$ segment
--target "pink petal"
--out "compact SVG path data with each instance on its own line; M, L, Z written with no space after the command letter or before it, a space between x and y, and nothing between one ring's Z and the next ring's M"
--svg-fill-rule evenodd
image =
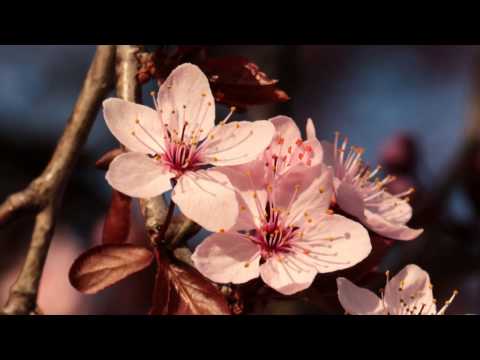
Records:
M214 100L207 77L204 74L197 66L189 63L185 63L174 69L159 89L158 98L158 106L163 122L168 124L170 131L177 130L180 134L184 125L187 121L186 134L191 135L194 131L198 140L202 140L214 126L215 114L215 105Z
M266 148L271 143L275 130L274 126L268 121L257 121L253 122L241 121L217 126L211 133L211 134L204 144L201 154L203 160L217 166L229 166L243 164L255 160Z
M340 303L346 312L351 315L382 315L385 311L381 299L371 291L367 289L358 287L347 279L342 277L337 278L338 296Z
M333 144L327 141L320 141L323 151L323 162L328 166L335 166L334 155L334 148Z
M106 174L106 180L113 188L129 196L139 198L149 198L157 196L171 189L170 179L174 177L174 174L170 173L166 167L143 154L129 152L118 156L113 160Z
M409 241L415 239L423 233L423 229L412 229L405 225L397 224L389 222L378 214L373 213L365 209L365 216L362 222L369 228L373 231L379 234L392 239L398 240Z
M129 150L146 154L163 153L162 149L164 146L163 133L160 121L157 112L149 107L116 98L108 98L103 103L103 112L106 123L109 129L116 138Z
M427 272L426 272L416 265L410 264L404 268L388 282L385 288L385 303L390 314L403 314L407 313L407 308L414 311L417 315L423 307L422 314L430 314L436 312L436 306L433 301L433 295L431 287L430 278ZM401 299L405 302L406 306L402 305Z
M314 218L312 224L305 223L304 227L304 235L301 241L298 241L296 245L304 250L298 254L306 259L304 260L315 264L318 272L323 273L331 272L352 267L366 258L370 253L372 248L368 231L359 223L342 216L334 214L335 215L324 215L320 218Z
M371 202L366 202L365 207L372 212L377 213L390 222L397 224L404 225L411 219L412 215L412 208L407 201L396 197L385 191L381 195L375 198L372 202L375 206L370 208Z
M228 167L218 167L216 170L226 175L235 189L239 208L239 213L236 224L230 229L239 231L241 230L248 231L260 226L260 216L259 209L265 209L267 200L267 195L265 177L265 168L262 160L256 160L247 164Z
M301 139L301 134L299 129L295 122L292 118L286 116L280 115L268 120L274 125L276 133L276 138L281 136L286 144L290 144L294 143L299 139Z
M365 209L364 205L364 201L361 195L354 186L345 182L340 181L338 186L336 190L336 199L337 203L341 209L359 219L363 219Z
M332 196L333 187L331 170L322 165L318 165L313 167L309 167L299 164L281 176L275 185L273 190L274 192L275 206L284 209L289 209L289 214L287 218L287 223L300 225L303 224L306 213L314 218L324 214L329 207Z
M192 258L196 268L205 276L215 282L220 283L232 283L237 284L244 283L259 276L259 267L260 255L258 246L243 236L233 233L217 233L208 237L196 248Z
M305 266L300 269L298 268L298 264L292 266L288 255L281 259L274 257L269 258L264 264L260 266L260 273L261 277L266 284L280 293L286 295L290 295L308 288L312 283L317 273L314 267Z
M186 216L206 229L210 231L217 232L221 229L228 230L234 225L237 219L239 210L235 192L227 176L213 168L206 170L200 170L193 172L188 172L181 176L172 193L172 199Z
M315 127L312 119L308 117L306 127L307 140L317 140Z

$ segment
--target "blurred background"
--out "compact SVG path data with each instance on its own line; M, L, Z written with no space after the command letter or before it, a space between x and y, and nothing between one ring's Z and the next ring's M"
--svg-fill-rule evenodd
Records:
M430 272L436 296L441 303L456 289L461 291L447 313L480 313L480 241L479 237L480 183L476 176L480 175L480 151L473 150L460 159L465 147L465 136L476 116L478 70L480 47L475 46L221 46L208 48L212 55L242 55L254 62L271 77L280 80L280 86L292 99L286 103L253 107L235 118L260 119L282 114L294 117L303 132L307 117L314 119L320 139L332 139L336 130L349 137L351 143L366 148L365 159L372 164L381 163L388 172L399 177L392 186L395 193L414 185L417 191L412 198L415 225L426 226L425 235L410 243L395 242L380 266L395 273L408 263L416 263ZM95 50L95 46L1 46L0 51L0 165L0 201L10 193L24 188L46 165L73 107ZM67 275L70 265L80 253L100 241L103 218L110 201L110 189L104 179L104 172L94 169L95 160L116 144L99 115L68 187L40 290L39 305L46 314L141 314L148 311L152 286L152 271L144 271L94 296L81 295L70 286ZM29 242L34 218L26 218L0 230L0 303L5 303L8 290L16 278ZM322 313L323 309L305 304L279 302L268 305L269 313ZM138 215L131 236L133 241L142 241L144 231ZM152 81L144 90L146 94L155 87ZM151 105L151 98L144 96L145 103Z

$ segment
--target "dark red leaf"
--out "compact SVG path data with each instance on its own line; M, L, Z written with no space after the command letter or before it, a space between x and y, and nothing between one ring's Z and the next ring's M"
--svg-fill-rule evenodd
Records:
M128 244L109 244L97 246L88 250L78 257L72 265L69 275L70 282L78 291L88 294L93 294L110 286L134 273L135 273L149 266L153 258L152 252L145 247Z
M218 288L205 278L196 270L184 264L175 264L166 259L161 258L161 263L157 271L154 299L154 304L150 314L157 314L198 315L227 315L231 314L228 304L225 298Z
M216 102L242 109L248 106L288 101L289 97L285 92L277 87L279 81L269 78L256 64L241 56L208 57L205 48L200 46L179 46L177 50L169 53L164 49L158 49L152 57L144 56L145 60L139 72L139 76L144 80L151 74L162 82L176 66L186 62L190 62L199 66L209 79Z
M105 219L103 230L103 235L102 240L104 244L118 244L126 242L128 238L130 230L131 214L131 203L132 199L128 196L113 189L110 206Z
M108 168L111 162L117 156L123 153L125 151L124 150L120 148L116 148L109 151L104 154L101 158L97 160L95 166L99 169L104 170L108 170Z

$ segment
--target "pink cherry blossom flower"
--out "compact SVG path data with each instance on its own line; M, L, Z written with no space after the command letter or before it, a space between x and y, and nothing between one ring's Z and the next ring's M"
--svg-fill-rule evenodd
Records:
M277 116L268 120L275 126L275 133L273 141L267 148L263 155L265 166L269 168L271 177L278 175L283 174L297 164L304 164L307 166L314 166L323 162L323 152L321 144L315 137L310 137L307 141L302 140L301 133L293 119L285 116ZM307 119L307 134L311 132L313 127L313 123L311 119Z
M204 240L195 250L192 259L196 267L204 276L218 283L243 283L260 276L267 285L286 296L308 288L312 283L317 273L326 273L350 267L367 257L371 249L369 234L363 226L342 216L332 214L328 209L330 204L332 175L331 171L321 164L309 167L302 163L297 164L284 174L278 175L271 179L263 158L246 165L222 168L222 172L228 176L236 189L240 205L239 219L233 228L215 233Z
M339 134L336 132L334 145L327 142L322 142L325 163L333 168L334 176L335 201L341 209L355 217L374 232L389 238L399 240L412 240L416 238L422 233L423 229L410 229L406 224L412 217L412 209L408 202L408 197L415 189L410 189L401 193L392 195L383 188L396 178L392 176L388 176L381 180L376 177L380 170L380 165L372 171L362 161L363 148L351 146L347 154L348 138L339 145ZM314 130L309 136L316 137Z
M119 156L112 162L106 175L107 182L115 189L132 197L149 198L157 196L172 189L172 179L176 184L171 197L185 215L209 230L217 230L222 226L231 226L238 216L238 207L233 205L235 201L235 194L226 176L217 170L219 166L234 165L246 163L257 158L270 143L274 133L274 127L267 121L249 122L245 121L226 123L234 110L219 125L215 126L215 110L214 101L207 78L196 65L184 64L177 67L160 87L155 110L145 106L114 98L106 99L103 104L106 123L111 132L129 151Z
M339 300L342 306L348 314L357 315L443 315L457 293L456 289L450 299L446 301L443 307L437 311L436 306L436 301L433 296L432 287L428 273L416 265L408 265L389 281L388 276L388 271L386 284L384 292L380 298L370 290L358 287L345 278L337 278L338 294Z

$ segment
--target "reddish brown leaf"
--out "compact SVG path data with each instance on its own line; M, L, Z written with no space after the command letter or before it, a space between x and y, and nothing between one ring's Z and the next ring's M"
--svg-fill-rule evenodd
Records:
M169 53L163 49L158 49L152 57L146 57L138 76L145 80L151 74L162 82L174 68L182 63L189 62L198 65L209 79L216 102L242 109L248 106L288 101L290 97L283 91L278 88L278 81L270 78L254 63L241 56L208 57L205 48L200 46L179 46L176 51Z
M123 153L125 151L124 150L120 148L110 150L103 155L97 160L95 166L99 169L104 170L108 170L108 168L111 162L117 156Z
M110 244L97 246L88 250L78 257L72 265L69 275L70 282L78 291L88 294L93 294L112 285L121 280L149 266L153 258L152 252L145 247L128 244Z
M103 230L103 235L102 240L104 244L118 244L126 242L128 238L130 230L131 214L131 198L123 193L113 190L110 206L105 219Z
M227 315L231 314L227 301L218 288L205 278L196 270L184 264L175 264L166 259L162 259L161 264L157 271L154 299L154 305L150 314L201 315Z

